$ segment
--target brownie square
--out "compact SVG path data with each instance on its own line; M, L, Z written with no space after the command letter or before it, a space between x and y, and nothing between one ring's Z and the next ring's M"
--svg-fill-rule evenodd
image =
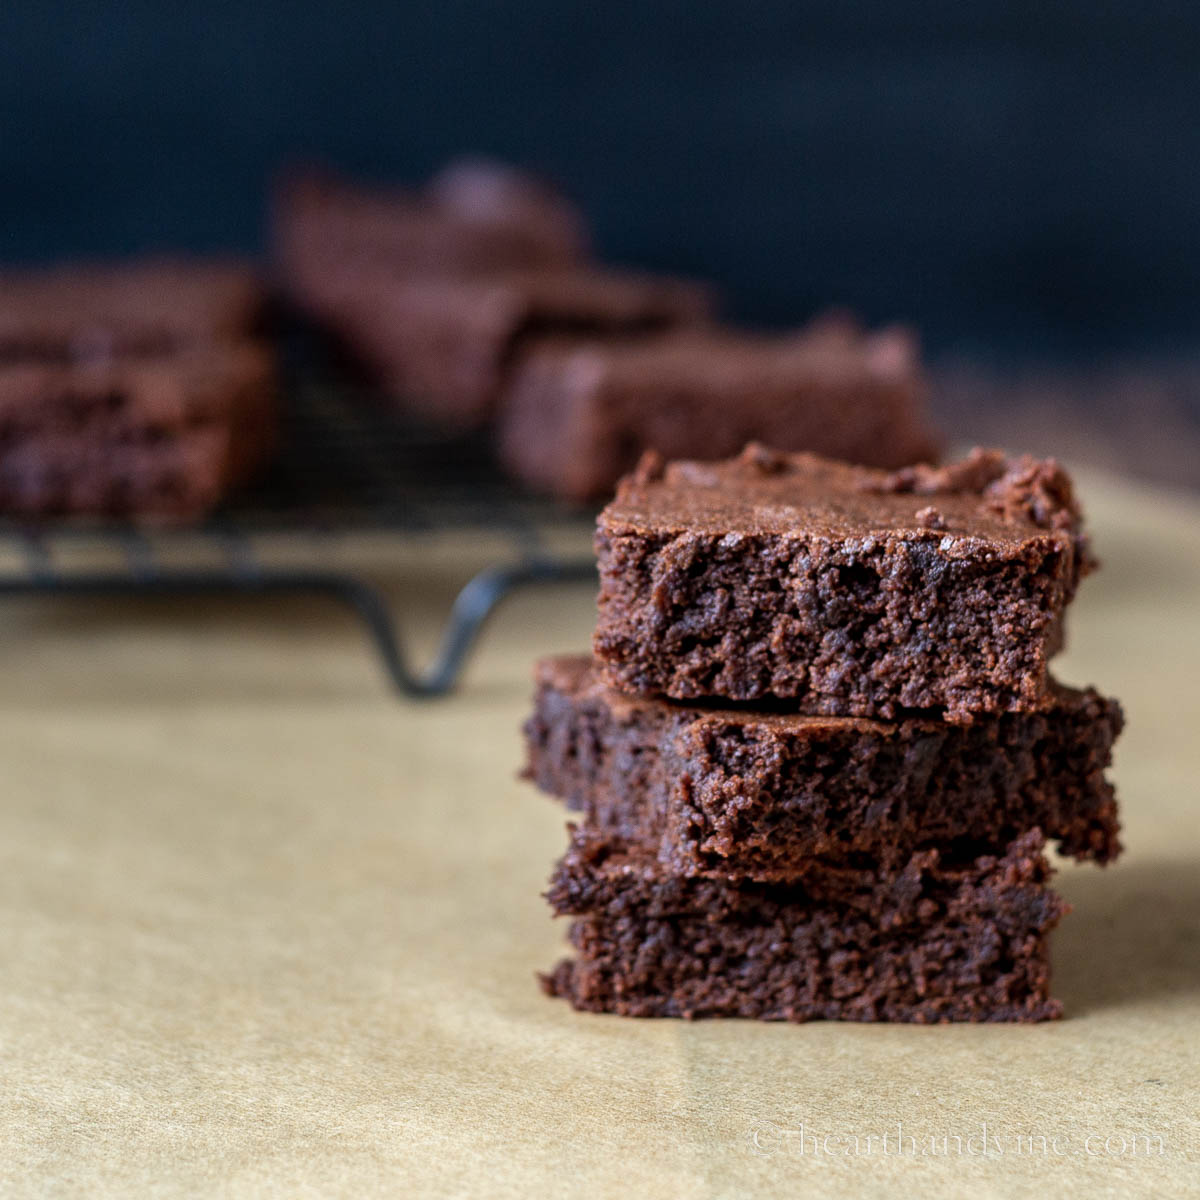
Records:
M578 341L541 344L530 351L516 369L500 411L499 450L508 471L532 488L579 502L606 496L646 449L656 450L668 458L722 458L737 453L748 441L761 441L782 450L809 451L852 462L890 468L936 459L938 447L926 413L926 387L914 339L898 328L867 335L849 320L827 317L794 334L770 337L713 328L636 341Z
M272 233L276 257L292 297L307 309L320 302L322 277L331 270L385 267L400 276L492 274L511 270L568 268L588 258L588 235L582 216L570 202L534 176L499 164L475 160L459 160L448 165L421 190L357 184L326 173L309 172L286 179L276 193L272 215Z
M160 355L216 341L245 339L258 332L264 317L266 292L250 266L230 260L145 259L119 263L96 263L7 271L0 275L0 362L37 360L67 362L131 355Z
M1116 800L1105 775L1122 722L1120 706L1094 692L1058 687L1042 712L996 715L962 726L910 717L896 722L686 706L662 700L627 697L606 687L587 657L560 657L539 662L534 710L525 727L528 778L585 816L590 827L654 850L665 872L780 880L799 875L811 859L854 861L864 855L889 870L926 848L1000 851L1018 836L1035 828L1077 858L1108 862L1119 852Z
M707 319L713 299L707 286L677 279L599 268L562 271L521 271L496 277L411 279L385 271L354 270L324 275L319 316L382 387L410 409L448 426L474 428L491 417L511 367L531 344L569 334L614 339L638 337Z
M888 718L916 709L959 723L990 713L1039 711L1053 695L1046 662L1060 644L1063 612L1091 561L1069 478L1056 463L979 450L947 468L914 467L891 473L750 446L737 458L718 463L644 461L600 516L596 538L601 582L594 652L610 685L634 694L773 702L815 713Z
M194 521L208 514L261 463L274 444L277 421L276 373L273 355L254 343L224 343L167 355L112 359L72 364L42 362L0 366L0 510L12 514L125 516L157 521Z
M934 850L918 852L898 871L882 872L875 864L847 867L814 862L803 877L782 885L665 874L650 850L595 831L577 830L549 885L548 899L556 913L576 917L569 935L578 954L541 979L545 990L581 1010L641 1017L734 1017L801 1022L816 1019L929 1023L957 1021L1037 1021L1061 1015L1061 1005L1049 995L1047 936L1067 907L1046 884L1050 874L1036 832L1017 839L1001 854L953 862Z

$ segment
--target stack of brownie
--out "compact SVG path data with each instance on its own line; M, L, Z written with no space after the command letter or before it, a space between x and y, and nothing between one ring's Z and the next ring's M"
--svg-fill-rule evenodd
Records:
M917 467L888 473L750 445L737 459L716 463L643 461L600 517L597 540L602 587L593 658L558 658L539 663L534 714L526 725L530 778L583 816L547 895L556 913L571 915L575 956L542 979L546 990L583 1010L645 1016L913 1021L1033 1021L1060 1015L1050 991L1046 936L1067 909L1048 884L1045 840L1077 859L1109 862L1119 851L1116 801L1104 774L1123 720L1118 705L1093 691L1062 687L1047 673L1048 660L1062 643L1064 611L1092 561L1069 479L1055 463L979 451L946 468Z
M936 456L926 409L926 385L913 337L895 328L868 335L845 316L825 317L798 331L767 336L721 327L714 319L714 289L693 281L599 266L590 256L584 219L566 199L536 179L498 163L453 163L418 192L362 187L320 175L295 179L278 194L274 218L276 252L286 293L376 386L407 410L452 430L488 430L510 475L532 489L578 502L604 498L647 448L673 458L733 455L750 439L881 467L898 467Z
M0 511L22 515L84 514L185 522L205 516L262 461L272 445L276 424L274 356L260 339L265 293L254 273L237 262L153 261L13 271L0 276Z

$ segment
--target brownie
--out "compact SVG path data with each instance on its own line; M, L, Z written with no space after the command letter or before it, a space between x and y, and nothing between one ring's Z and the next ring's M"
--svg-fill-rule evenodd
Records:
M323 276L320 317L380 385L408 408L450 426L471 429L490 419L510 368L531 344L569 334L611 339L636 338L708 318L713 296L705 285L671 278L609 269L521 271L493 277L403 279L384 269L370 273L357 269Z
M883 872L876 866L832 867L814 860L803 877L781 885L666 874L650 850L594 830L577 830L549 885L548 899L556 913L576 917L569 936L578 954L541 979L546 992L566 998L576 1009L643 1017L730 1017L798 1021L821 1019L931 1023L957 1021L1035 1021L1060 1016L1062 1006L1049 995L1047 936L1067 907L1046 884L1050 872L1036 831L1019 837L1002 853L954 862L933 849L916 853L897 871Z
M582 217L570 202L533 176L502 165L479 160L462 160L449 164L422 190L357 184L323 172L309 172L291 176L278 188L271 217L276 258L293 298L306 308L320 307L322 277L330 271L385 267L401 277L446 274L472 276L520 269L567 268L588 258L588 237Z
M806 451L888 469L936 458L939 449L926 413L926 386L915 341L901 328L866 335L852 321L825 318L794 334L769 337L714 328L634 341L546 343L529 353L515 371L500 411L500 454L509 472L532 488L579 502L609 495L620 476L634 466L641 452L653 448L669 458L722 458L737 453L748 441L759 440L783 450Z
M539 662L534 712L525 727L529 779L587 817L588 826L655 849L664 870L676 874L722 875L767 880L793 877L812 857L853 860L865 855L888 868L929 847L996 851L1033 827L1059 842L1062 853L1106 863L1119 853L1116 800L1104 773L1123 720L1119 705L1093 692L1056 687L1048 708L1041 712L1001 714L963 726L910 717L896 722L682 706L665 700L627 697L604 686L587 657L559 657Z
M601 582L594 650L608 683L628 693L782 703L812 713L889 718L919 709L961 723L989 713L1038 711L1052 694L1046 663L1061 641L1063 611L1092 562L1069 478L1056 463L980 450L945 468L917 466L892 473L749 445L739 457L718 463L643 461L599 517L596 541Z
M219 260L147 259L7 271L0 275L0 362L29 361L69 362L132 355L158 355L216 341L254 336L264 319L265 289L251 268L239 262Z
M23 515L86 514L185 522L203 517L259 466L273 446L277 422L276 378L273 356L266 348L252 343L222 343L166 355L112 359L74 364L29 362L0 367L0 511Z

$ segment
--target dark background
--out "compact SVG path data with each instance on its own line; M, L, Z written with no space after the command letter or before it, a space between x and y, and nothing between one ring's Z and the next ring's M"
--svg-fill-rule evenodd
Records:
M852 304L873 319L902 317L919 323L930 347L1075 355L1191 344L1200 293L1200 6L1189 2L1008 4L946 2L588 4L550 1L318 4L304 0L193 4L52 5L13 2L0 9L4 258L18 260L174 246L251 249L261 245L262 193L280 162L314 157L371 177L418 179L455 151L480 150L543 169L572 190L592 214L602 249L614 258L708 274L728 286L737 315L786 322L832 300Z
M610 259L710 276L725 287L733 317L765 325L796 322L831 302L852 306L871 321L902 319L918 325L935 367L935 408L953 437L1037 450L1200 486L1200 4L1178 0L988 4L967 0L693 3L587 4L574 0L445 0L422 4L264 0L66 5L11 2L0 8L0 258L17 261L153 249L261 249L265 191L281 165L312 159L369 178L418 182L449 156L469 150L543 170L581 200Z

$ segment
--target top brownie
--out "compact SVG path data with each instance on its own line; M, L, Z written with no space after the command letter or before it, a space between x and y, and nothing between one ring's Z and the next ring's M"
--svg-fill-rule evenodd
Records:
M264 314L265 290L250 266L231 260L196 260L163 258L6 271L0 277L0 361L80 362L124 355L158 355L223 340L239 340L257 333Z
M646 457L599 518L597 536L601 587L594 649L608 683L631 694L766 702L815 713L891 718L908 711L936 712L963 724L978 714L1039 710L1050 696L1047 661L1061 643L1062 613L1092 562L1069 478L1056 463L975 449L966 460L940 468L920 466L889 472L845 465L806 454L783 455L752 443L737 458L713 464Z

